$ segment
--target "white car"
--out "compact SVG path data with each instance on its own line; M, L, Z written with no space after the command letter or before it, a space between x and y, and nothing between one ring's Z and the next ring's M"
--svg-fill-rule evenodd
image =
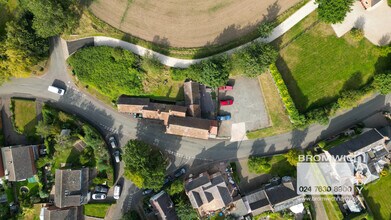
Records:
M120 185L116 185L114 188L114 196L113 194L114 199L119 199L121 190L121 186Z
M53 86L49 86L48 89L48 91L59 95L61 96L64 95L65 91L64 89L61 89L57 87Z
M114 158L115 158L115 162L118 163L120 162L120 151L119 150L115 150L113 154Z
M109 142L111 146L113 149L116 148L117 148L117 146L115 138L112 136L109 138Z
M106 199L107 195L106 197L106 194L102 193L96 193L92 195L92 199L97 200L102 200Z

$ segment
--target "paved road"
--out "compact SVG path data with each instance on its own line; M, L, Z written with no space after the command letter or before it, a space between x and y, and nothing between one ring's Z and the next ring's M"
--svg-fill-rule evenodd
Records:
M129 50L141 56L148 54L155 56L162 63L167 66L181 68L185 68L206 58L198 59L181 59L167 56L141 46L126 42L121 40L108 37L96 36L98 37L93 37L94 41L94 44L98 46L103 45L115 47L121 47L125 49ZM253 41L260 41L268 43L276 39L281 36L285 33L291 28L315 10L319 6L315 2L315 0L312 0L305 5L288 18L274 29L268 38L258 38ZM90 38L73 41L74 46L78 45L79 47L85 43L91 44ZM236 51L246 46L252 42L247 43L222 53L231 54ZM70 52L74 52L74 50L70 50Z

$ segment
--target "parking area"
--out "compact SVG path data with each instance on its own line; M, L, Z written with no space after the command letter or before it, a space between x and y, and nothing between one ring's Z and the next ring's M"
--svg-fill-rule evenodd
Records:
M229 85L233 85L233 90L223 91L219 90L219 100L233 100L233 105L219 106L219 115L224 115L231 114L231 120L226 121L222 121L219 130L219 137L231 137L231 141L238 141L246 139L246 131L249 131L267 127L269 126L269 118L266 109L263 96L258 79L256 78L250 78L241 77L229 81Z

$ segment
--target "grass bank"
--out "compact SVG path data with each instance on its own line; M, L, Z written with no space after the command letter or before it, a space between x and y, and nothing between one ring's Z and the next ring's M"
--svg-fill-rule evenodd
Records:
M372 212L375 219L389 219L391 215L391 205L390 201L391 197L391 176L388 172L388 175L381 178L375 182L371 183L366 186L362 192L367 203L368 203L369 207Z

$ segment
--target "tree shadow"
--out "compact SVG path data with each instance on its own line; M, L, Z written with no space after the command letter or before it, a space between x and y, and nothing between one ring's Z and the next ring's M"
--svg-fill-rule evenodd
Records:
M384 34L378 42L379 45L382 46L388 45L390 42L391 37L390 34L386 34L385 36Z
M267 10L267 14L265 15L263 15L263 21L267 21L270 22L276 19L281 9L281 5L280 7L278 0L273 3L273 4L268 6Z
M375 64L375 74L379 74L383 73L388 70L391 70L391 52L389 53L379 57ZM389 45L388 47L390 47ZM381 49L380 47L379 49Z
M343 91L356 89L360 87L364 83L363 80L362 73L359 71L358 71L354 73L353 74L344 84L342 88L341 92Z
M168 39L169 38L163 37L158 36L160 35L156 35L153 37L151 49L154 51L164 54L170 54L170 43Z

